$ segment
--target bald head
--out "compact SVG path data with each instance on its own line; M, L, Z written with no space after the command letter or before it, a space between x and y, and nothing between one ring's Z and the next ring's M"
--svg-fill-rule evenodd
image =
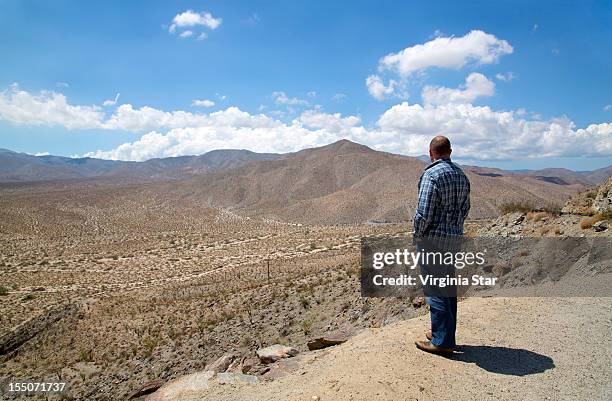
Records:
M433 138L430 143L429 154L430 152L430 159L433 161L442 158L449 157L452 151L450 141L447 137L439 135Z

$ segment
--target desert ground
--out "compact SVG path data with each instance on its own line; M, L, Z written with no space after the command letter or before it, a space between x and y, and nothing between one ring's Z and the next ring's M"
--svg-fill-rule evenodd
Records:
M349 337L367 328L370 333L390 324L408 325L415 331L417 323L395 323L427 313L421 299L362 299L359 285L360 237L405 235L412 229L408 223L376 224L310 224L243 215L186 197L184 192L164 191L168 187L152 184L111 183L101 180L2 185L0 202L0 377L63 380L71 384L63 399L88 400L114 400L131 398L145 384L155 380L162 384L204 369L224 354L232 353L238 362L254 356L256 350L274 344L287 344L308 356L307 340L326 333L337 332ZM511 213L494 220L471 220L466 225L469 236L484 231L507 235L608 235L606 217L587 217L566 213L560 216L547 211ZM605 324L592 319L597 347L602 352L610 348L598 340L602 330L609 330L610 298L567 304L574 310L593 302L608 317ZM336 399L364 399L350 392ZM406 367L420 372L430 369L426 365ZM538 309L527 309L530 319L538 316ZM593 379L598 386L609 369ZM595 361L609 361L604 352ZM565 373L550 380L565 380ZM515 312L524 305L510 306ZM587 325L578 318L576 324Z

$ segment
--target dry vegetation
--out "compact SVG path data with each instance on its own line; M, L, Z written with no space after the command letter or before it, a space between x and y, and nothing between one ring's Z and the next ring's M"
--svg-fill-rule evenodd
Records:
M307 337L330 330L353 332L363 327L376 326L420 313L406 300L372 300L359 297L359 245L361 236L403 233L410 227L402 225L305 226L267 220L243 218L227 210L216 209L156 191L157 187L93 185L87 182L60 189L47 185L4 189L0 202L0 336L11 335L20 324L42 318L55 310L78 306L17 349L0 357L0 377L63 379L73 384L69 394L76 399L123 399L148 379L169 379L198 370L229 350L247 356L262 346L283 342L304 350Z

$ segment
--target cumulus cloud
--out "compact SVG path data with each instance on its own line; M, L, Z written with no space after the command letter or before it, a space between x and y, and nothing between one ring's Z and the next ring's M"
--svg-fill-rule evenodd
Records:
M608 123L590 125L584 129L576 129L574 123L567 118L553 119L546 121L525 119L512 111L495 111L486 106L482 107L469 104L420 105L404 103L389 108L378 120L378 127L381 131L396 135L401 146L407 154L418 155L423 153L429 138L438 134L448 135L455 145L455 154L459 157L486 160L534 157L570 156L612 156L612 124Z
M200 100L196 99L197 100L193 100L192 105L195 106L210 108L215 106L215 102L211 100L205 99Z
M98 106L75 106L69 104L66 97L62 94L51 91L42 91L37 94L32 94L19 88L17 84L12 84L9 89L0 92L0 120L4 120L15 124L30 125L64 126L68 129L85 129L100 128L104 114Z
M611 111L612 109L612 104L608 104L604 106L603 109L605 111Z
M479 97L486 96L493 96L495 89L495 84L485 76L479 73L471 73L466 79L464 84L461 88L457 89L435 86L427 86L423 89L422 96L424 104L434 104L461 103L470 103Z
M347 95L343 93L337 93L333 95L331 99L334 101L339 102L344 101L347 97Z
M180 38L187 38L193 35L193 31L189 30L188 30L181 32L179 35Z
M120 96L120 93L117 93L114 99L105 100L103 103L103 106L112 106L116 104L117 103Z
M207 116L183 111L177 111L167 112L147 106L146 105L135 110L131 104L121 104L107 120L103 122L102 127L107 129L131 131L138 131L198 125L202 123Z
M178 28L184 28L200 26L215 30L222 24L222 18L214 18L211 13L207 12L198 13L192 10L188 10L184 12L177 14L173 19L171 24L168 29L170 33L175 33Z
M101 129L145 132L137 140L125 143L113 149L90 152L86 156L125 160L145 160L150 158L203 153L217 148L240 148L263 152L282 152L295 151L308 147L324 145L343 138L354 140L380 150L416 156L424 153L432 136L439 134L448 135L453 142L456 157L485 160L556 156L594 157L612 157L612 123L591 124L584 128L578 128L566 117L546 120L532 116L520 109L516 111L497 111L485 106L476 106L468 102L466 91L485 93L489 81L483 76L470 74L463 89L435 88L434 92L448 89L447 98L457 100L452 102L428 101L421 105L404 102L393 106L383 113L373 127L364 127L359 116L344 116L339 113L325 113L320 109L306 110L290 122L284 122L265 114L252 114L235 107L209 113L192 113L184 111L165 111L146 106L135 108L129 104L119 105L109 116L96 106L70 105L63 94L45 91L35 94L21 90L16 84L0 93L0 120L22 125L59 125L71 129Z
M344 120L339 115L328 119L313 114L304 117L305 122L299 118L287 124L264 115L252 115L235 107L231 107L222 111L211 113L197 126L171 129L165 134L153 131L142 136L139 140L123 144L112 150L91 152L87 156L111 159L132 160L144 160L155 157L162 157L204 153L213 149L226 148L237 148L263 152L285 152L294 151L308 147L324 145L337 139L337 133L329 131L331 126L340 127L349 132L357 127L351 127L352 119Z
M507 41L499 39L493 35L479 30L474 30L461 37L438 37L425 43L406 48L397 53L391 53L383 57L379 62L379 71L389 70L397 73L404 78L414 73L432 67L459 69L469 63L482 64L489 64L497 62L501 56L513 53L513 48Z
M383 100L394 93L397 83L395 80L390 80L386 86L383 81L383 80L380 76L376 75L372 75L366 78L366 84L368 91L375 99L379 100Z
M339 113L330 114L317 110L307 110L288 124L263 114L253 115L235 107L201 116L201 120L196 125L173 128L164 134L156 130L143 135L139 140L123 144L112 150L91 152L86 156L127 160L145 160L149 158L196 154L220 148L243 148L261 152L284 152L295 151L308 147L324 145L343 138L354 140L380 150L416 156L424 153L432 136L443 133L453 140L456 157L483 160L500 160L533 157L573 156L582 157L612 156L612 123L592 124L582 129L577 129L572 121L566 118L553 119L545 121L525 118L525 113L510 111L495 111L490 108L461 103L433 104L419 105L405 102L392 107L382 114L373 128L365 128L358 116L343 116Z

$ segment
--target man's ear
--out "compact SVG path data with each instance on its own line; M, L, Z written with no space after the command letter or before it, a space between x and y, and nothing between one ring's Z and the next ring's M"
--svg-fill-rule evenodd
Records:
M429 149L429 153L430 161L433 162L434 160L434 156L431 150L432 149Z

